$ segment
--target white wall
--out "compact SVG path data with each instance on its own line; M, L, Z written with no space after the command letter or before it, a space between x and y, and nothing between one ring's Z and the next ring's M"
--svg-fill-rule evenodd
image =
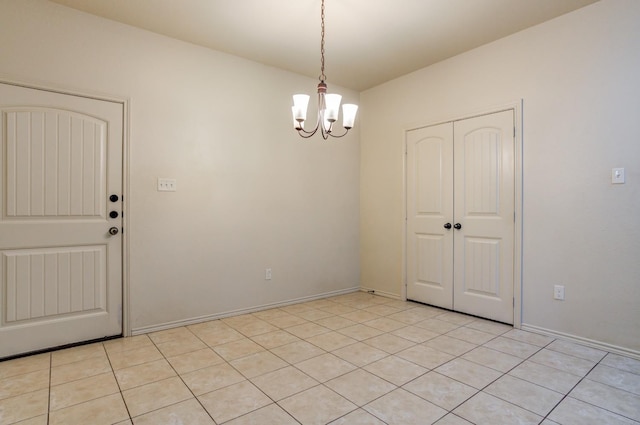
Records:
M523 177L523 324L640 352L640 118L640 2L633 0L605 0L361 93L361 286L400 296L402 292L404 212L403 183L403 129L463 116L491 106L523 99L524 154ZM611 185L612 167L625 167L627 184ZM566 302L552 300L553 284L566 285Z
M291 94L302 91L313 94L317 81L122 25L41 0L0 0L0 76L91 93L104 93L130 99L130 187L129 200L131 326L135 330L188 319L359 287L359 137L358 132L337 141L301 140L292 129L290 116ZM177 178L177 193L160 193L155 190L157 177ZM348 100L358 102L358 93L338 88ZM273 281L264 281L265 267L273 268Z

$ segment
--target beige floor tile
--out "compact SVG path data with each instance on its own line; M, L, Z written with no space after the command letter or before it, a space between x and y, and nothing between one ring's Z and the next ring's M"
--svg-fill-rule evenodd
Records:
M111 395L68 407L61 410L50 412L49 425L91 424L92 425L109 425L127 420L129 417L121 395L119 393Z
M248 337L259 335L278 330L278 327L263 320L256 319L250 323L245 324L237 326L235 329L239 332Z
M640 396L587 379L584 379L573 389L569 395L574 398L610 411L620 415L640 422Z
M384 332L380 330L361 324L357 324L345 328L339 329L338 332L350 337L356 340L360 341L374 337L383 334Z
M465 325L466 327L492 334L497 336L505 333L509 331L514 329L513 326L488 320L477 319L472 322Z
M194 396L178 377L174 377L130 389L122 392L124 399L131 416L134 417L189 399Z
M296 364L295 366L306 374L320 382L324 382L354 370L356 367L350 363L332 354L327 353Z
M544 347L554 341L554 338L542 335L537 334L530 332L517 329L514 329L502 335L504 337L510 338L518 341L523 342L541 347Z
M137 417L133 420L134 425L184 424L187 425L215 425L215 423L203 407L194 399L190 399L185 401L165 407Z
M47 413L49 398L49 388L36 391L21 395L0 400L0 423L9 424L39 416Z
M291 314L295 314L303 311L307 311L314 308L308 306L304 304L291 304L291 305L280 307L280 309Z
M161 380L176 376L176 373L166 360L162 359L122 369L115 371L115 375L121 390L122 391Z
M331 351L353 344L357 342L356 340L340 333L332 331L327 333L308 338L307 341L327 351Z
M246 379L237 371L225 362L220 364L201 369L181 375L182 379L196 396L206 393L231 385L244 381Z
M324 318L331 317L333 314L329 312L321 310L314 309L312 310L304 311L297 314L297 316L298 316L308 321L316 321ZM340 306L343 307L344 309L344 306Z
M468 361L460 358L457 358L435 369L435 371L463 383L478 389L481 389L497 379L502 375L500 372Z
M437 421L435 425L473 425L471 422L467 421L456 415L452 413L449 413L438 421ZM548 425L552 425L554 424L550 424Z
M380 317L363 323L365 325L384 332L391 332L407 326L407 324L399 321L384 317Z
M268 309L252 313L252 315L263 320L271 318L286 316L288 313L278 308L271 308L273 309Z
M48 423L48 415L46 414L38 416L15 423L15 425L47 425Z
M304 319L293 314L287 313L287 315L268 319L265 319L267 322L279 328L286 329L295 326L303 324L308 323L308 321Z
M472 322L476 319L461 313L451 312L445 312L434 317L438 319L460 325L464 325Z
M42 389L49 389L49 379L50 373L48 369L44 369L15 376L0 379L0 400L28 393Z
M90 377L51 387L50 392L50 403L49 410L53 411L88 401L114 394L120 391L113 373L106 373Z
M388 353L364 343L359 342L334 351L333 354L359 367L361 367L388 356Z
M595 366L595 362L582 359L544 348L529 358L530 361L541 364L579 376L584 376Z
M242 339L213 347L214 351L225 360L229 361L244 357L264 350L264 348L247 338Z
M52 352L51 355L51 363L52 367L58 366L83 360L94 357L105 356L106 352L102 343L94 343L92 344L84 345L61 350Z
M370 403L363 408L386 423L400 425L427 425L432 424L445 415L447 411L403 389L397 389Z
M576 357L594 362L598 362L603 359L607 352L571 342L560 340L555 340L545 348L556 351Z
M294 326L287 328L287 332L291 333L299 338L304 339L325 333L330 332L330 329L326 328L315 323L310 322L303 324Z
M139 335L137 336L120 338L107 341L103 343L105 349L108 354L118 352L126 351L134 349L143 348L143 347L153 345L153 343L150 338L146 335Z
M296 420L291 417L288 413L275 404L271 404L265 407L264 407L225 423L225 425L295 425L299 424Z
M489 348L524 359L529 357L539 351L540 347L511 339L503 337L498 337L484 344L485 347Z
M408 349L395 354L396 356L404 359L428 369L433 369L453 359L456 356L422 345L417 345Z
M351 320L338 316L332 316L327 318L318 320L315 322L318 324L332 330L337 330L346 328L352 326L356 325L357 323Z
M110 362L106 356L98 356L75 362L62 365L51 368L51 385L57 385L76 380L109 372L112 371Z
M496 337L496 335L469 328L469 327L464 326L458 328L451 331L446 334L447 336L459 339L473 344L480 345L488 342Z
M281 401L280 406L300 422L306 425L321 425L332 421L356 409L355 405L324 386L320 385L292 396Z
M283 330L278 330L276 331L267 333L255 336L250 339L267 349L271 349L288 344L294 342L299 341L301 339Z
M222 329L216 330L198 330L196 334L197 337L206 344L211 347L215 347L229 343L237 341L244 340L246 337L239 332L234 329L227 326L227 327Z
M385 303L385 304L396 308L400 310L407 310L417 308L422 308L426 310L430 310L432 308L413 302L409 301L395 300L392 299Z
M9 377L45 369L49 369L51 365L51 354L48 353L43 354L19 358L11 360L0 362L0 379L4 379Z
M189 325L187 327L194 335L198 335L201 333L206 333L227 330L231 328L221 320L211 320Z
M318 347L308 342L300 340L273 349L270 351L291 364L295 364L300 362L320 355L325 353L325 351Z
M261 321L262 320L256 317L251 314L244 314L223 318L222 322L235 329L240 326L244 326L252 323Z
M364 369L398 386L400 386L426 373L428 369L396 356L390 356L372 363L364 367Z
M399 313L401 310L391 306L385 304L381 304L366 308L365 311L382 316L387 316L391 315L395 313Z
M475 424L484 425L501 424L538 425L543 418L531 412L487 394L480 392L452 412Z
M527 381L566 395L580 380L581 377L530 361L526 361L510 371L509 375L514 376Z
M356 311L352 308L341 304L336 303L332 306L328 306L320 308L320 310L330 313L333 315L340 315L350 313L354 311ZM319 322L319 319L314 321Z
M375 319L380 318L380 316L372 313L361 310L356 310L339 316L353 321L359 323L370 321Z
M318 382L295 367L289 366L254 378L250 380L267 395L272 399L277 401L303 391L319 384Z
M483 347L479 347L464 354L462 358L473 362L505 373L514 368L523 361L521 358L517 357L498 351Z
M559 424L566 425L637 425L637 422L608 411L570 397L567 397L550 413L549 418Z
M632 359L628 357L622 356L617 354L609 353L601 362L601 364L620 369L637 374L640 374L640 360Z
M385 423L379 420L379 419L362 409L358 409L330 423L330 425L385 425Z
M124 351L119 351L109 352L109 358L112 368L116 370L141 364L161 359L163 358L163 356L154 345L150 345Z
M165 357L171 357L207 348L207 345L190 332L189 336L185 336L178 339L168 341L161 343L156 343L156 346Z
M198 350L172 357L166 358L179 375L214 365L223 363L225 361L210 348L207 348Z
M254 411L272 403L270 399L249 381L245 381L240 383L227 387L199 396L199 400L205 408L217 423L222 423Z
M391 332L393 335L401 337L415 343L422 343L428 340L439 336L439 334L435 332L416 326L407 326Z
M430 372L405 385L404 389L440 407L449 411L454 409L478 392L478 390L455 380L435 372Z
M485 392L542 416L546 416L562 399L564 395L520 379L505 375L487 387L484 391Z
M587 375L588 379L605 384L618 389L633 393L636 395L640 395L640 375L629 372L619 369L610 367L605 365L599 364Z
M453 330L461 326L453 323L433 318L425 320L415 323L415 326L429 330L440 334L444 334Z
M381 335L366 340L362 342L364 343L384 351L390 354L393 354L407 349L417 344L413 342L395 335L388 333Z
M477 345L455 338L450 337L445 335L441 335L441 336L431 339L422 344L423 345L429 347L457 356L461 355L477 347Z
M362 406L385 394L386 394L397 388L396 386L363 369L358 369L324 383L324 384L345 398L358 406Z
M289 365L285 361L268 351L264 351L229 362L232 366L246 377L251 378L280 369Z
M156 344L160 344L173 341L184 338L188 338L194 335L188 328L183 326L150 333L148 335L151 340Z

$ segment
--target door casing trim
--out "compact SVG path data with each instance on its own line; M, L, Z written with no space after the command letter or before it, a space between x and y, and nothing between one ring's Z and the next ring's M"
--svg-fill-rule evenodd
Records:
M513 110L515 131L514 140L514 192L514 211L515 215L514 240L514 264L513 279L514 313L513 324L514 328L520 329L522 325L522 256L523 206L523 132L522 123L523 99L496 105L456 116L452 118L436 120L427 120L425 124L407 126L402 130L403 150L403 199L404 217L402 241L402 259L403 257L401 299L407 301L407 220L408 216L407 205L407 143L406 132L439 124L448 123L509 110Z

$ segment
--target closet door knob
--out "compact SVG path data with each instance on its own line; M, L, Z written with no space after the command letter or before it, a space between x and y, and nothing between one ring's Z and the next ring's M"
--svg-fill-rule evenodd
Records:
M458 230L460 230L462 227L460 223L456 223L455 225L454 223L454 228Z
M452 228L452 227L451 223L446 223L445 225L444 223L444 228L448 230Z

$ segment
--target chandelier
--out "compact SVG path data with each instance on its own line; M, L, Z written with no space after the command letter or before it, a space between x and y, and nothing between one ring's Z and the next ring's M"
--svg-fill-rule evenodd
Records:
M312 130L305 130L304 125L306 118L308 104L310 96L305 94L299 94L293 95L294 106L292 107L293 121L294 127L302 138L310 138L320 130L321 137L326 140L329 136L334 137L343 137L353 127L358 106L354 104L342 104L342 110L344 133L337 135L334 132L334 124L338 118L341 100L342 96L338 94L327 94L326 76L324 73L325 64L324 51L325 22L324 15L324 0L321 0L321 73L319 77L320 82L317 87L318 99L318 103L317 122Z

